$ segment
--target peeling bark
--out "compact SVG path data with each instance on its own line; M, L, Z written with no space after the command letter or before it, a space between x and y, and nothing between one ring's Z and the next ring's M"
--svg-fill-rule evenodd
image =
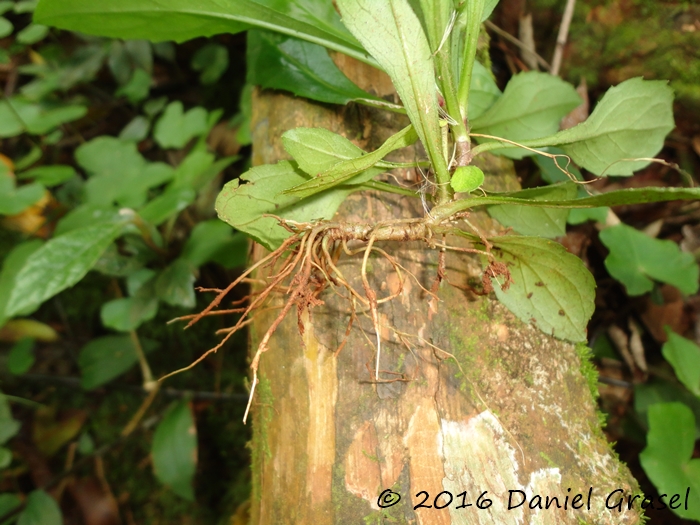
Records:
M371 257L367 276L381 298L403 289L398 299L379 305L382 345L380 364L383 379L404 378L408 380L374 384L375 333L369 312L360 313L347 343L337 357L333 355L344 337L351 308L329 288L322 297L325 304L302 316L303 336L292 314L280 327L259 365L260 384L253 407L253 471L252 524L357 524L361 523L464 524L521 524L638 523L639 511L618 512L604 509L606 495L619 487L631 494L639 489L626 468L614 456L601 431L590 386L582 371L582 355L575 346L554 339L519 321L491 297L480 297L465 291L468 283L481 280L481 262L467 254L447 255L447 280L440 285L438 303L429 299L437 268L437 252L418 242L385 242L381 246L403 265L401 277L383 257ZM324 127L347 137L365 149L373 149L406 122L402 117L356 106L332 107L273 92L256 93L254 107L254 165L287 158L278 136L296 126ZM368 193L351 195L339 212L338 219L378 221L422 215L422 204L395 195ZM391 85L383 74L341 57L337 59L350 78L382 97L390 94ZM518 186L510 162L492 157L481 162L493 188L514 188ZM363 289L358 275L362 257L342 257L337 264L357 291ZM569 501L568 510L528 508L537 494ZM473 214L469 220L489 235L500 230L485 214ZM273 311L251 327L253 348L277 313ZM377 497L387 488L402 496L399 504L381 509ZM584 508L573 511L569 503L581 492ZM487 508L477 508L477 500L483 492L493 503ZM442 507L450 497L442 491L450 492L454 501L442 510L434 509L436 495L444 493L436 503ZM529 501L508 511L509 495L516 504L523 493ZM396 175L410 181L419 175L406 171ZM591 510L584 504L592 486ZM424 500L431 508L413 508Z

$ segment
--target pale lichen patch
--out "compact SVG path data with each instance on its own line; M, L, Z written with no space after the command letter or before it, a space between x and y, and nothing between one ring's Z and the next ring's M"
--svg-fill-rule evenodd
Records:
M473 505L463 509L457 509L455 504L449 508L453 525L477 524L482 525L521 525L523 513L520 509L505 512L502 505L507 499L509 490L521 486L518 480L519 465L516 459L516 452L509 442L503 428L497 418L488 409L467 421L441 421L441 441L445 475L442 481L444 489L456 495L465 490L467 494L467 501ZM489 508L479 510L476 506L477 499L485 491L489 492L486 496L494 502Z

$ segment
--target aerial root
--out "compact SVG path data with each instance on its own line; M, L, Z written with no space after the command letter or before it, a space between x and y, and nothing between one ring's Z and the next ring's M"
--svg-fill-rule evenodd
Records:
M268 350L271 338L293 308L297 310L297 321L300 333L304 332L303 313L324 302L319 296L328 287L342 299L349 302L350 308L346 331L333 356L338 355L346 344L359 314L369 316L375 332L376 355L373 382L409 381L401 374L379 369L382 344L382 328L378 306L398 298L404 292L406 275L411 277L427 295L436 300L440 282L445 279L446 251L473 253L487 256L490 263L484 276L484 287L490 286L490 279L500 275L510 278L507 268L501 268L490 253L490 244L478 230L473 229L485 250L447 245L447 235L459 233L449 221L437 225L429 219L414 219L389 221L373 224L330 223L326 222L298 223L279 219L281 225L292 234L276 249L255 263L225 288L201 288L200 291L217 293L211 303L199 313L180 317L175 320L187 321L186 329L205 317L233 314L240 315L234 325L217 331L222 337L221 341L187 366L163 376L162 380L192 368L217 351L238 331L274 309L279 311L260 341L251 361L252 381L244 419L245 423L250 410L256 387L259 382L258 369L262 355ZM438 250L438 267L435 281L429 290L393 256L376 244L383 241L424 241L430 248ZM374 252L390 264L397 276L398 283L388 296L379 298L368 277L369 258ZM360 274L364 294L353 287L337 265L342 253L350 257L362 254ZM243 298L232 301L227 308L218 309L226 296L240 283L250 283L254 289ZM397 376L387 379L380 378L380 373ZM360 243L360 248L350 248L349 243ZM272 301L281 296L286 297L282 303ZM406 339L402 336L400 340L406 345Z

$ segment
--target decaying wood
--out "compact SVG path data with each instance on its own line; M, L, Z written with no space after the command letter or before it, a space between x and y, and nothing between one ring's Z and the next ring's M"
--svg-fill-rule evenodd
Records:
M352 330L342 350L335 356L353 314L350 303L328 288L320 297L325 303L301 314L302 335L292 314L278 328L259 364L259 383L252 408L253 492L251 510L253 524L350 524L377 523L456 524L520 524L637 523L638 511L605 510L605 496L617 488L632 494L638 488L628 471L615 457L602 434L581 350L522 324L493 298L468 291L481 282L482 264L473 254L446 253L446 275L438 290L439 302L428 292L435 282L439 252L420 242L387 241L380 246L406 270L401 276L386 257L372 255L367 262L367 279L379 299L401 292L395 300L378 304L377 318L382 344L378 382L375 377L376 325L367 309L358 308ZM340 133L366 149L373 149L405 123L402 117L356 106L330 107L272 91L255 94L253 128L255 165L288 158L278 137L285 131L298 126L321 127ZM335 219L362 222L422 216L423 204L399 196L369 192L350 196ZM382 74L346 59L338 59L348 76L379 96L390 96L391 85ZM569 495L569 509L536 510L524 505L507 511L509 491L559 498L561 506ZM492 157L482 165L492 186L502 189L517 187L510 163ZM355 289L362 290L360 275L361 257L342 256L336 264ZM256 348L278 311L258 316L251 329L252 348ZM423 500L422 490L430 494L425 504L433 506L436 495L448 490L455 499L446 509L413 508ZM476 214L469 220L488 235L500 231L487 217ZM402 497L397 505L380 509L378 496L388 488ZM573 495L582 493L584 503L592 486L591 509L571 510ZM420 182L421 173L396 173L405 183ZM493 505L479 510L476 501L485 490ZM255 257L263 257L263 250L257 246Z

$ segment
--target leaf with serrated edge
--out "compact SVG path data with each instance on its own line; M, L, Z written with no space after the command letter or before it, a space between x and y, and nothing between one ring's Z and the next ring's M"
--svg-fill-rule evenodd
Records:
M477 133L491 135L518 142L550 135L557 131L562 118L582 102L573 86L556 77L540 72L524 72L512 77L506 87L502 96L485 112L471 122L473 131ZM515 158L521 158L534 153L519 148L517 149L500 149L496 152Z
M515 231L523 235L533 235L550 238L565 235L566 231L566 221L570 210L564 209L539 208L509 205L488 206L488 213L504 226L510 227ZM519 198L538 200L553 199L570 199L577 195L577 189L574 183L522 190L513 194Z
M9 318L31 305L39 304L81 280L97 261L113 240L119 236L124 227L124 223L108 223L77 229L49 241L29 256L22 270L17 274L16 281L6 308L6 314Z
M389 103L362 90L346 77L335 64L324 47L292 37L268 31L250 30L248 34L247 49L247 62L256 66L248 69L247 82L267 88L290 91L299 96L332 104L346 104L351 101L373 101L373 105L389 107Z
M193 480L196 468L197 458L197 436L195 424L189 404L185 401L179 401L169 409L155 431L151 451L153 462L154 472L159 481L170 488L174 492L188 501L194 501Z
M284 193L302 197L307 197L341 184L351 182L357 184L370 180L379 172L369 169L377 164L380 160L393 151L412 145L417 140L417 136L412 125L410 125L388 138L381 147L374 151L361 156L336 163L326 170L315 177L297 186L284 191Z
M641 78L633 78L609 89L586 121L572 128L562 131L535 143L528 142L524 144L531 147L548 146L560 146L580 166L598 175L615 176L626 176L650 164L647 160L617 162L624 159L649 158L655 156L663 146L665 137L675 126L672 106L674 93L665 81L646 81Z
M217 198L216 209L220 218L235 228L245 233L270 250L276 248L291 234L282 227L274 217L263 217L266 213L282 218L303 222L319 219L331 219L340 205L353 190L345 188L334 188L305 199L292 195L285 195L284 191L308 180L308 176L288 161L283 161L273 165L265 165L253 168L240 177L241 185L237 179L226 184Z
M642 232L624 224L619 224L600 231L600 239L610 252L605 261L606 268L613 277L624 284L629 295L640 295L651 291L653 287L653 279L676 286L684 294L695 294L698 290L699 267L692 253L682 252L676 243L672 241L652 238Z
M331 3L324 0L296 0L292 2L282 2L278 0L197 0L168 0L167 4L159 0L123 0L108 3L91 0L41 0L34 14L34 21L40 23L65 29L115 38L136 39L148 39L154 41L174 40L180 42L198 37L206 37L222 33L236 33L247 29L251 26L271 30L310 41L366 61L367 57L362 48L342 25Z
M688 510L685 510L685 505L678 505L674 512L682 517L700 521L700 459L691 459L695 444L695 419L690 409L684 403L674 402L672 403L658 403L649 407L649 431L647 435L647 445L640 455L640 461L643 468L660 493L680 494L683 499L688 490Z
M569 253L559 243L535 237L504 236L488 239L494 246L493 253L497 262L506 263L513 281L507 291L502 290L498 280L503 281L503 276L493 280L494 290L499 300L520 319L527 323L532 323L544 332L558 338L577 342L586 340L586 326L594 311L595 281L580 259Z
M337 3L346 26L389 75L403 103L408 115L438 174L447 172L446 162L442 154L437 95L432 53L426 36L419 20L406 0L387 0L379 2L375 0L338 0Z

